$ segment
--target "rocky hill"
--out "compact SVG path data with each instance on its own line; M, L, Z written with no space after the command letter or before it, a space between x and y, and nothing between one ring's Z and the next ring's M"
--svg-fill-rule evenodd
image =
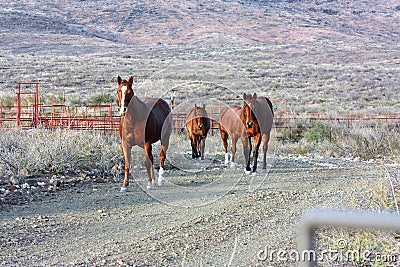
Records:
M264 0L260 1L252 0L182 1L160 0L150 1L146 0L132 1L77 0L63 1L37 0L33 1L3 1L0 10L0 46L2 53L74 53L81 54L104 53L130 47L138 48L161 47L208 47L230 45L269 43L276 44L319 42L323 41L371 43L388 43L395 44L399 42L400 16L400 3L396 0L351 1L331 0Z

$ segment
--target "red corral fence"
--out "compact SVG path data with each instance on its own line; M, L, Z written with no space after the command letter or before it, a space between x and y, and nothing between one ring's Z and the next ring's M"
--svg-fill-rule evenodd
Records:
M61 128L79 130L93 130L107 132L113 132L118 130L120 118L115 104L102 105L68 106L63 104L45 105L39 103L39 83L35 82L19 82L15 104L6 106L0 102L0 129L18 128L23 129L40 127L52 129L57 128ZM287 111L287 100L272 100L274 105L275 121L274 128L289 128L301 124L306 127L312 125L313 122L318 121L346 126L363 125L369 126L382 125L400 126L400 114L338 114L316 113L296 113ZM171 105L173 116L173 128L177 131L184 131L186 112L191 106ZM212 121L212 135L218 128L218 119L220 108L227 103L233 103L240 104L237 99L221 99L219 105L210 105L206 106L207 111Z

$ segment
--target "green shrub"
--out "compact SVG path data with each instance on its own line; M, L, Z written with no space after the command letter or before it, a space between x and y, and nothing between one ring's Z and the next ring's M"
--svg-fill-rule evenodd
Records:
M79 99L73 98L75 99L73 99L69 102L71 102L71 105L76 106L82 106L87 105L87 102L85 100Z
M2 96L4 97L0 98L0 101L4 109L4 107L11 107L15 105L16 105L16 97L6 96Z
M114 102L113 96L112 96L109 94L100 94L98 95L91 96L89 100L88 99L89 104L95 105L108 104Z
M285 142L299 142L303 137L304 133L306 130L306 129L302 124L298 124L293 127L287 128L278 129L278 133L279 139Z
M321 122L315 122L312 127L313 128L308 129L304 134L304 138L306 141L313 142L320 142L324 140L329 140L330 138L331 131L330 130L330 126L326 125Z

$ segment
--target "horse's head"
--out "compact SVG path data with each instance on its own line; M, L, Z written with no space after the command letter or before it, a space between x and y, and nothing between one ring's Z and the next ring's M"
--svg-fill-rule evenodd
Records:
M202 130L205 126L203 120L205 120L207 116L206 117L205 104L203 104L203 107L198 107L195 103L194 116L195 120L198 130Z
M123 80L119 75L117 79L118 83L118 95L117 104L120 109L120 114L121 116L125 115L126 111L127 108L130 101L134 94L133 90L132 89L133 80L133 76L130 77L128 81L127 80Z
M248 128L252 128L256 119L254 113L253 114L254 106L254 102L256 101L257 97L256 93L253 94L253 97L250 93L248 96L245 92L243 98L244 99L243 110L244 122L246 127Z

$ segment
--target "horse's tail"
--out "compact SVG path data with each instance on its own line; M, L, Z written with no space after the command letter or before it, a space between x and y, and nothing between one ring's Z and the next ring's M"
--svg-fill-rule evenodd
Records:
M271 101L266 97L265 98L271 110L273 116L274 116L273 105Z

